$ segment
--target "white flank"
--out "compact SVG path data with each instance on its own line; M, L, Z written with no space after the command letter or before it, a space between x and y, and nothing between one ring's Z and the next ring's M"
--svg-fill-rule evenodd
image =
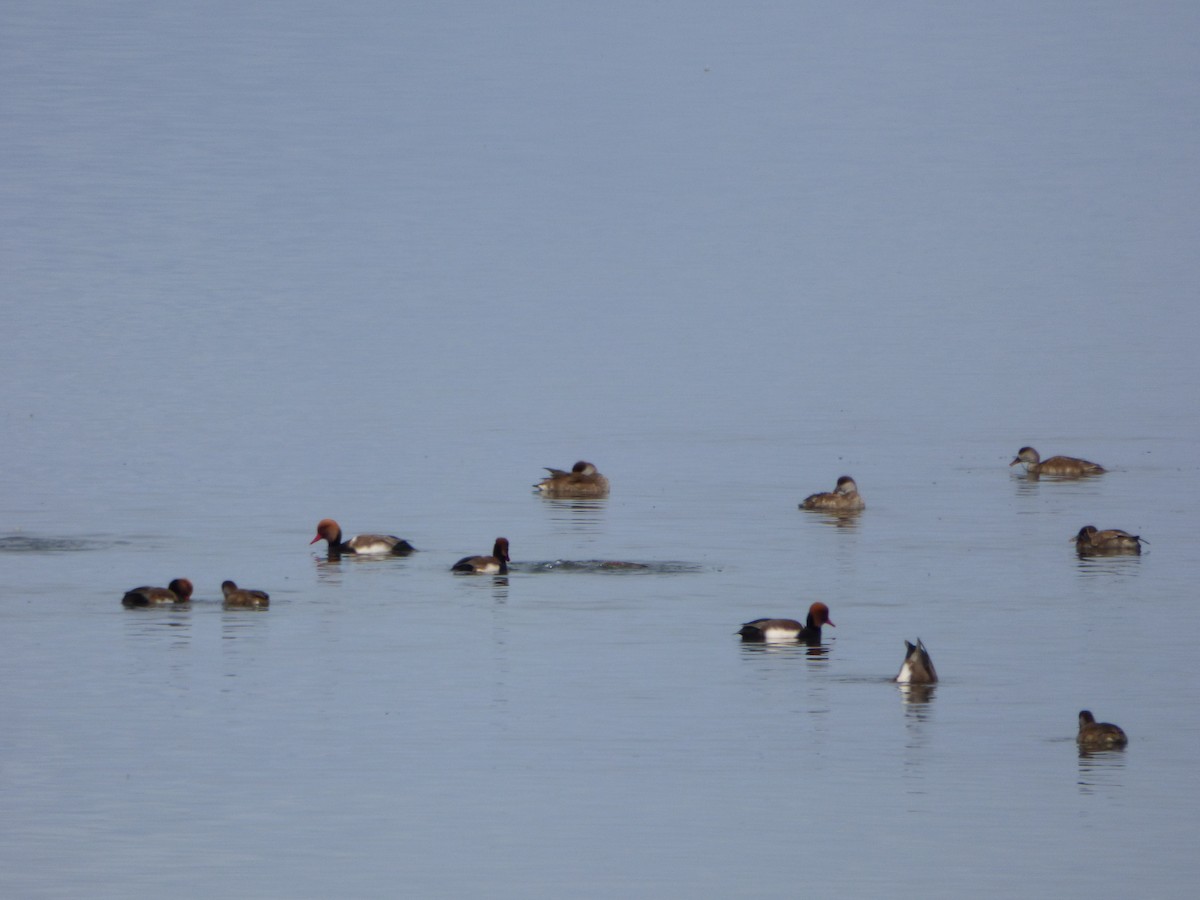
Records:
M796 641L798 633L795 629L787 628L769 627L763 631L763 640L769 642L777 642Z

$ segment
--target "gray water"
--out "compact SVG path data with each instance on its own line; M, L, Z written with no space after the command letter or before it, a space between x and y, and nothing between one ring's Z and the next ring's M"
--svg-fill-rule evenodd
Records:
M0 526L0 893L7 897L533 897L926 896L1192 897L1196 890L1198 678L1195 672L1197 451L1198 12L1188 4L450 4L10 4L0 9L0 279L4 521ZM742 646L733 632L751 617L800 615L819 598L836 621L822 648ZM327 515L347 530L395 532L420 548L408 559L330 561L307 543ZM584 458L613 481L608 501L545 501L530 491L542 469ZM1111 472L1085 481L1028 480L1006 465L1021 445L1098 460ZM1068 538L1087 523L1137 532L1150 541L1142 557L1077 560ZM198 599L186 610L123 610L124 590L177 577L194 580ZM797 502L851 473L869 507L849 521L798 511ZM1082 707L1131 734L1127 750L1080 757L1073 734ZM510 537L516 569L505 579L450 576L458 556L487 552L497 534ZM926 696L889 682L919 635L943 678ZM222 610L223 579L272 593L265 612Z

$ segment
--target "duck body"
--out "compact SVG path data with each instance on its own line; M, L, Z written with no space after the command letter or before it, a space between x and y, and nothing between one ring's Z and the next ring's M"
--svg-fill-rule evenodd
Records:
M312 539L311 544L323 539L327 541L329 555L336 556L344 554L370 556L406 556L416 549L407 541L392 535L374 534L361 534L343 541L341 528L336 521L331 519L323 519L318 523L316 536Z
M1079 477L1104 473L1106 470L1098 464L1082 459L1066 456L1054 456L1042 461L1038 452L1032 447L1021 447L1009 467L1022 464L1027 474L1035 476L1042 475L1069 477Z
M1076 545L1077 553L1081 556L1122 555L1140 555L1142 538L1120 529L1099 530L1091 525L1082 527L1073 540Z
M1106 749L1125 746L1128 742L1128 738L1122 729L1114 724L1102 722L1097 724L1092 713L1087 710L1082 710L1079 714L1079 730L1077 736L1077 742L1082 750Z
M222 590L225 608L266 608L269 604L269 595L265 592L259 590L241 589L231 580L227 580L222 583Z
M822 625L836 627L830 618L828 606L821 602L816 602L811 605L804 625L794 619L770 618L761 618L743 624L738 633L744 642L784 643L799 642L813 646L821 644Z
M585 461L577 461L569 472L549 467L545 469L551 474L533 486L545 496L555 498L600 498L609 496L609 480L599 472L594 465Z
M142 607L176 605L189 604L194 585L189 580L180 578L172 580L167 588L146 586L135 588L126 592L122 599L122 604L127 607Z
M801 509L814 510L857 511L865 508L865 503L858 491L857 486L853 478L844 475L838 478L834 491L813 494L805 498L799 505Z
M938 682L938 677L930 655L919 638L915 645L905 639L906 649L906 656L894 681L903 684L932 684Z
M460 559L451 568L452 572L468 574L507 574L510 560L508 539L501 537L495 540L492 556L470 556Z

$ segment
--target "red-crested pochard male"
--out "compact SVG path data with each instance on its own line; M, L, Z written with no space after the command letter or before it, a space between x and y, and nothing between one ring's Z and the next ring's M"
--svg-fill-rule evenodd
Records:
M263 591L257 590L241 589L231 580L227 580L222 583L222 590L225 607L250 608L260 608L269 606L269 595Z
M830 510L853 511L865 509L865 503L859 493L854 479L846 474L838 478L834 491L813 494L804 499L799 505L800 509L813 510Z
M594 498L607 497L609 493L609 480L599 472L594 465L585 461L577 461L570 472L545 466L550 475L533 486L547 497L558 498Z
M492 556L470 556L462 558L453 565L451 571L459 573L482 574L498 574L503 575L508 573L509 553L509 542L507 538L500 537L495 540Z
M1129 741L1122 728L1110 723L1097 723L1092 713L1088 710L1082 710L1079 714L1079 728L1077 738L1077 742L1082 749L1104 749L1126 745Z
M328 551L330 555L346 554L380 556L389 555L403 556L414 552L415 548L407 541L391 535L375 534L360 534L346 541L342 541L342 532L337 522L332 519L323 519L318 523L316 536L310 541L310 545L324 538L328 543Z
M135 588L126 592L121 600L125 607L137 607L162 606L176 604L185 604L189 602L193 591L193 584L187 579L179 578L171 581L167 588L146 586Z
M906 655L899 672L893 681L904 684L932 684L938 682L938 677L930 656L919 637L916 646L905 639L906 649Z
M1097 530L1095 526L1087 525L1082 528L1072 540L1076 545L1077 553L1081 556L1120 555L1140 555L1142 540L1139 535L1134 535L1120 529Z
M829 609L824 602L814 602L810 607L805 625L793 619L784 619L762 618L743 624L738 633L745 642L800 642L815 646L821 642L821 630L823 625L836 626L829 616Z
M1054 456L1042 461L1038 452L1033 447L1021 447L1009 467L1022 464L1027 474L1072 477L1077 477L1104 473L1106 469L1095 463L1077 458L1065 456Z

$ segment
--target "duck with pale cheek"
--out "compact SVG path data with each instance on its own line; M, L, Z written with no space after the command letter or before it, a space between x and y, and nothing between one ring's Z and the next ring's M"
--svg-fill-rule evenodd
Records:
M1068 477L1080 477L1104 473L1106 469L1095 463L1077 458L1065 456L1054 456L1042 461L1038 452L1034 448L1026 446L1021 448L1009 466L1023 465L1026 473L1032 476L1042 475Z
M836 627L830 618L828 606L821 602L815 602L810 607L805 624L801 624L798 620L762 618L743 624L738 633L744 642L785 643L797 642L817 647L821 642L822 628L825 625Z
M835 488L832 492L816 493L805 498L799 505L801 509L812 510L847 511L858 511L865 508L865 504L852 477L845 475L838 478Z

